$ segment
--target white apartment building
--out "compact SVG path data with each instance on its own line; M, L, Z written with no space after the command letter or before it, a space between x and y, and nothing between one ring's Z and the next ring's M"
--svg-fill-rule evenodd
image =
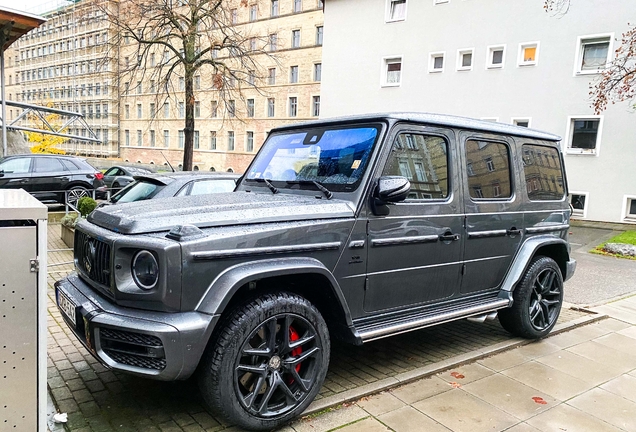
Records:
M628 102L609 106L605 112L595 116L589 97L589 87L599 76L599 72L613 57L622 35L636 18L633 0L575 0L566 14L554 16L545 12L539 0L327 0L325 7L324 25L326 32L323 49L322 117L374 112L399 111L422 111L458 115L526 126L558 134L563 137L562 143L574 216L586 220L629 223L636 223L636 114Z

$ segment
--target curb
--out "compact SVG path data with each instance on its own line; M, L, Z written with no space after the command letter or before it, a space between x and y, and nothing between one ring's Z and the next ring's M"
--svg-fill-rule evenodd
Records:
M446 359L442 361L406 372L365 385L331 396L315 401L303 412L301 416L311 415L347 402L353 402L363 397L391 389L447 370L515 348L535 342L531 340L519 338L512 339ZM546 339L567 331L608 318L607 314L601 314L580 308L575 308L591 315L557 324Z

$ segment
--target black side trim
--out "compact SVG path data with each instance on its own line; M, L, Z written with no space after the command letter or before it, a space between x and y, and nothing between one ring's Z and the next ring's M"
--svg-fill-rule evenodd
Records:
M439 235L429 235L427 236L413 236L392 238L382 239L375 239L371 240L371 244L373 247L377 247L395 245L411 244L426 243L433 243L439 240Z

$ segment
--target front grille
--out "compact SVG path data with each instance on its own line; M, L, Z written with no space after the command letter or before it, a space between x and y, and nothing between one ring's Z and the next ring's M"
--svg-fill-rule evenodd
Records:
M82 272L92 280L107 287L110 287L110 272L111 250L110 245L94 238L78 230L75 231L74 249L76 264Z
M99 328L100 336L100 344L102 349L110 358L119 363L146 369L163 370L166 366L165 353L161 339L155 336L134 332L104 328Z
M166 365L166 359L156 359L125 353L121 353L113 351L106 351L109 356L115 361L126 365L133 366L146 369L161 370L165 369Z

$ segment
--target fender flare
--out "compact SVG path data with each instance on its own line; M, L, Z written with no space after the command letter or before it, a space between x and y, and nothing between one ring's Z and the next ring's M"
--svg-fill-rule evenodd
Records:
M239 288L249 282L268 277L284 276L298 274L317 274L323 276L330 282L332 291L338 300L344 314L347 326L353 326L350 310L339 285L332 273L317 259L306 257L291 257L284 258L267 259L242 263L229 267L219 274L210 285L195 308L195 311L212 315L219 315L223 312L230 301Z
M505 297L509 297L519 281L520 281L530 261L538 249L544 246L551 245L562 245L569 259L569 252L567 242L561 238L556 237L549 235L533 236L525 241L520 248L511 265L507 273L501 286L501 290Z

